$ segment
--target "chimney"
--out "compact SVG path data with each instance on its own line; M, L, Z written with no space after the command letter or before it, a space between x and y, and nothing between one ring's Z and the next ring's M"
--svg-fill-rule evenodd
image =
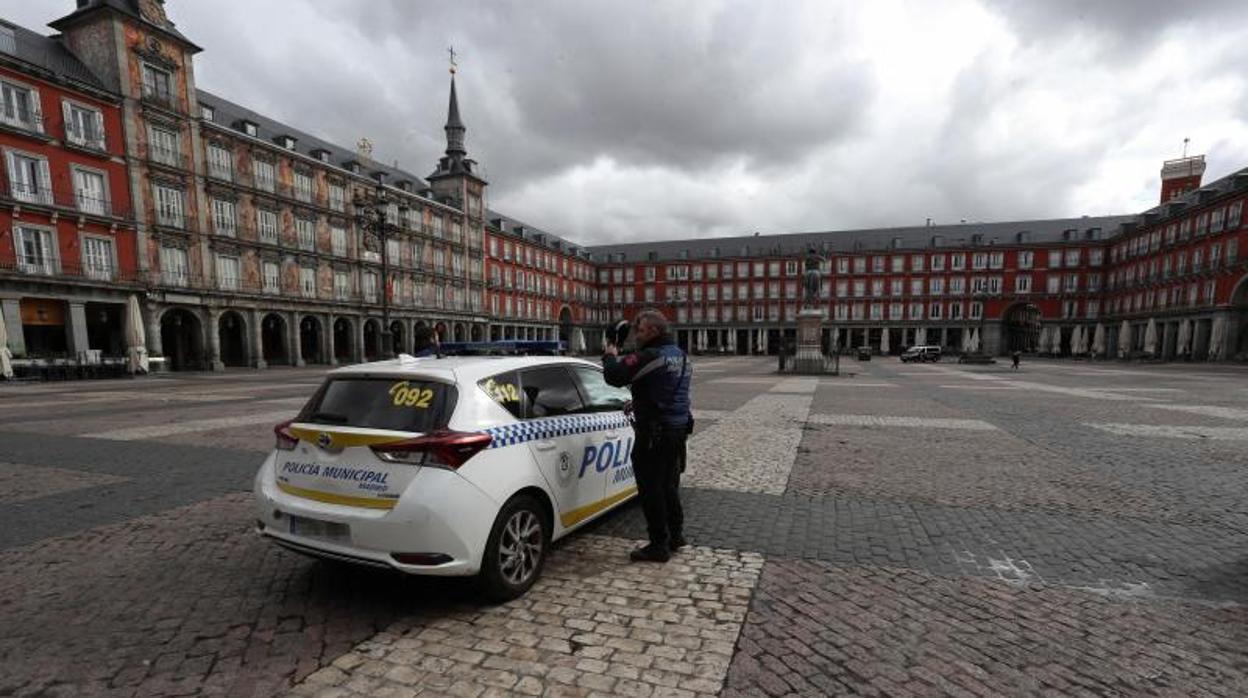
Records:
M1160 203L1165 203L1200 187L1206 164L1204 155L1199 155L1164 161L1161 171L1161 184Z

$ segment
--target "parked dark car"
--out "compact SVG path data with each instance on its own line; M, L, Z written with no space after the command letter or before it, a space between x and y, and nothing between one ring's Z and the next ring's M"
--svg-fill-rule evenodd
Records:
M857 348L857 359L861 361L870 361L873 353L871 347L867 346L862 346Z

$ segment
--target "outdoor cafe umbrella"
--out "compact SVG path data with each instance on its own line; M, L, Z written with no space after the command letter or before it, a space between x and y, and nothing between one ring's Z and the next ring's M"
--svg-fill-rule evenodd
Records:
M1130 352L1131 348L1131 328L1128 320L1123 320L1119 330L1118 341L1118 352L1119 358L1126 358Z
M980 339L978 329L972 329L969 342L968 353L977 353L979 349Z
M1060 356L1062 352L1062 328L1054 326L1051 338L1052 343L1051 352L1054 356Z
M1106 349L1105 344L1106 337L1105 328L1102 323L1098 323L1095 328L1092 344L1092 352L1094 356L1100 356L1104 355Z
M1087 343L1088 343L1086 326L1078 325L1075 330L1074 349L1072 353L1080 356L1086 354L1088 349Z
M1186 355L1189 350L1189 346L1191 338L1191 326L1189 320L1185 319L1180 323L1177 340L1176 353L1181 356Z
M926 338L926 327L921 327L916 331L915 342L916 345L924 345L927 343Z
M1150 318L1146 326L1144 342L1144 352L1151 357L1155 356L1157 352L1157 328L1155 319Z
M885 355L889 354L891 349L890 344L890 331L888 327L885 327L881 336L880 352Z
M1223 358L1226 332L1226 321L1224 316L1217 316L1213 323L1210 339L1210 343L1207 360L1219 360Z
M7 330L5 324L3 315L0 313L0 379L8 380L13 378L13 372L11 364L11 353L7 345Z
M132 294L128 299L126 307L125 331L127 346L127 371L132 374L146 374L149 370L149 361L146 350L145 333L137 296Z
M1052 327L1048 325L1041 326L1042 327L1037 340L1037 345L1036 349L1038 353L1044 354L1048 353L1049 349L1051 331Z

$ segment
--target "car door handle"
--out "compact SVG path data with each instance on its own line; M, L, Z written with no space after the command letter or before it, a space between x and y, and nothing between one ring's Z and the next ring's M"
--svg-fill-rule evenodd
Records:
M616 431L609 431L604 434L605 439L614 440L620 438L620 432Z
M556 448L556 444L553 440L537 441L534 446L537 450L542 451L551 451Z

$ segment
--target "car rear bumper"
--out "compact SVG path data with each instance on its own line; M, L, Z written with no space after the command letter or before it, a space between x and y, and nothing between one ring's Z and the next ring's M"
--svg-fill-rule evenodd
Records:
M258 532L278 544L304 554L358 564L390 568L411 574L438 576L464 576L478 574L487 539L500 505L474 485L456 473L434 468L423 468L412 480L392 510L368 509L307 499L278 489L274 475L273 457L269 456L257 474L254 487ZM292 531L292 517L346 526L346 533L331 537L302 535ZM392 556L403 553L444 554L450 561L426 565L403 564Z

